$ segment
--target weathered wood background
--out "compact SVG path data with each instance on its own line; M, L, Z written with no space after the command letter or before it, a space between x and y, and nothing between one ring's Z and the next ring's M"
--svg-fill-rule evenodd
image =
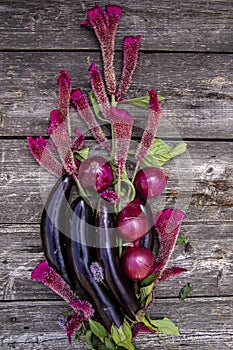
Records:
M232 142L233 126L233 16L231 0L163 0L158 2L150 0L118 2L124 9L116 40L116 68L120 75L122 52L122 36L143 34L138 65L128 97L145 95L149 88L155 88L168 99L163 105L164 118L174 126L179 134L187 143L192 164L193 189L184 175L185 189L183 195L185 199L191 198L180 235L189 237L189 244L177 247L171 262L188 268L189 272L158 286L155 305L151 309L151 314L156 317L168 316L178 324L181 334L179 338L167 337L173 348L189 350L198 349L233 349L233 239L232 235L233 177L233 146ZM85 344L68 346L65 334L56 325L57 317L68 309L65 303L44 286L30 280L31 271L43 257L39 231L39 223L43 205L40 185L41 171L29 152L26 139L27 135L45 135L50 110L56 108L56 80L60 69L68 69L74 86L86 91L90 88L87 70L91 61L100 62L99 46L92 31L79 26L79 21L85 18L85 11L93 5L93 1L31 0L0 0L0 150L1 178L0 213L0 277L1 309L0 316L1 336L1 348L6 350L15 349L31 350L54 349L86 349ZM141 335L135 342L140 349L166 349L166 345L152 335ZM181 287L189 281L195 289L183 303L177 297ZM168 186L167 196L176 196L177 176L173 174ZM185 174L185 161L180 173ZM97 1L101 6L109 2Z

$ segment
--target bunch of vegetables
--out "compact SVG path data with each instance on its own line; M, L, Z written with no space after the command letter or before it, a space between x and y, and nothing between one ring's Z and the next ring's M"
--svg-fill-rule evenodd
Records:
M58 181L50 193L41 218L41 235L46 261L41 262L32 272L32 279L41 281L66 300L73 311L58 322L64 328L70 342L74 334L84 333L88 344L95 349L136 349L131 340L141 331L155 333L179 334L177 327L167 318L160 320L152 320L146 312L154 297L154 289L157 283L187 270L177 267L166 268L168 261L174 248L184 214L180 211L168 208L161 212L153 215L148 201L159 196L165 189L168 176L161 166L171 158L185 151L186 145L182 143L172 149L156 136L161 116L160 98L153 90L149 90L149 96L124 101L123 98L129 87L136 66L141 36L129 36L124 38L124 60L121 80L117 90L114 66L114 42L116 29L122 13L122 8L116 5L107 5L105 11L98 5L87 11L87 19L80 24L93 28L101 46L104 69L104 79L94 63L89 69L92 89L87 96L79 89L72 90L68 71L61 71L58 80L58 109L51 111L48 132L51 139L27 137L31 152L40 165L57 177ZM76 108L80 117L84 120L92 134L107 153L106 158L98 155L89 156L89 149L84 146L85 136L78 128L73 141L69 115L70 103ZM120 108L121 101L143 106L148 108L148 119L141 139L135 151L129 150L134 121L133 117L125 110ZM108 140L99 124L98 118L110 125L112 136L112 145ZM128 176L126 164L129 154L133 154L135 161L134 173Z

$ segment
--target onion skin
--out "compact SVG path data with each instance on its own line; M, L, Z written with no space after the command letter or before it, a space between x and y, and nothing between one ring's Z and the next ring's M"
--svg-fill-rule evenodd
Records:
M163 169L152 167L148 167L141 169L136 175L134 182L135 187L138 193L144 197L145 198L155 198L159 196L164 190L166 186L167 180L167 175Z
M79 180L82 186L87 189L94 191L101 192L108 188L112 184L113 178L113 174L112 169L109 162L106 161L106 159L100 156L94 156L81 163L79 168L78 175Z
M128 278L132 279L134 281L140 281L147 277L148 276L153 273L154 263L154 255L149 249L140 247L133 247L125 250L122 255L122 263L124 271Z
M71 175L64 174L57 182L51 191L49 195L44 209L42 214L40 226L40 231L43 248L46 259L51 267L64 278L65 281L72 285L68 276L67 270L61 248L61 241L63 238L64 222L63 224L64 214L68 201L74 181Z
M126 207L122 209L117 218L117 225L118 233L121 238L126 241L135 241L145 236L150 228L150 224L145 213L143 211L141 207L140 199L138 198L128 203Z
M99 203L95 221L98 228L97 234L98 244L97 252L98 260L103 263L104 269L105 283L114 295L117 301L124 312L130 319L136 320L136 315L141 308L140 302L135 295L132 289L131 284L124 273L119 256L119 248L117 244L117 237L115 217L112 205L101 199Z

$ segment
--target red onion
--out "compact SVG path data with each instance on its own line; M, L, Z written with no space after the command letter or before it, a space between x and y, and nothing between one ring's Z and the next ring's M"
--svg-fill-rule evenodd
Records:
M127 277L135 281L139 281L144 279L145 278L149 275L153 273L154 263L154 257L152 253L149 249L141 247L135 247L131 248L128 248L123 252L122 257L122 265L125 273Z
M148 167L140 170L137 174L135 178L134 184L138 193L139 193L145 198L154 198L158 196L162 193L165 188L167 180L167 175L163 169L152 167Z
M108 188L111 184L113 180L113 176L112 169L109 163L103 157L99 156L93 156L80 164L78 176L80 182L83 187L87 189L96 191L100 192Z
M124 208L121 211L118 215L117 222L117 227L119 236L124 240L133 241L137 240L143 237L149 231L150 225L146 215L142 210L140 204L140 200L139 198L132 201Z

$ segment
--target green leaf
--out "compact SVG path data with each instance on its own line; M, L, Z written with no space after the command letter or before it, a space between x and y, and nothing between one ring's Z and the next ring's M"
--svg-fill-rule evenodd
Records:
M82 162L88 158L89 152L90 149L87 147L85 147L80 150L75 152L74 158L80 160L78 161Z
M147 96L143 96L131 99L124 101L122 101L139 107L145 108L148 108L149 106L149 95L145 95ZM160 95L158 95L159 102L160 101L166 100L164 99L166 98Z
M98 119L105 122L109 123L109 121L102 117L101 114L101 113L97 99L93 91L92 90L88 92L88 97L90 104L93 108L95 114Z
M146 167L150 166L159 167L163 166L166 162L175 157L185 152L187 145L186 143L182 142L177 145L174 147L168 146L165 142L158 138L154 138L153 142L142 163Z
M150 285L140 288L140 302L142 302L146 299L148 295L150 295L153 290L154 286L154 282L153 281Z
M189 238L187 237L178 237L177 242L176 240L176 245L180 245L184 244L184 245L188 243L189 242Z
M108 332L100 323L90 319L89 322L90 328L94 335L95 334L103 343L104 341L104 339L108 336Z
M141 282L141 286L144 287L151 285L155 280L155 279L157 275L156 274L152 274L150 275L143 280Z
M92 332L91 330L87 330L85 334L86 345L89 346L91 344Z
M113 325L111 328L111 335L113 340L117 346L125 348L129 350L135 350L135 348L133 344L131 343L132 335L131 328L129 331L130 326L126 320L124 320L124 323L118 329L117 327Z
M160 320L155 320L149 319L150 323L158 329L158 331L159 331L164 334L171 335L179 336L180 334L177 326L171 320L167 318L164 318Z
M144 302L144 307L146 307L152 302L153 298L153 296L151 292L147 297Z
M193 287L191 283L187 283L184 287L182 287L179 293L179 299L183 301L192 291L193 289Z
M113 341L109 338L105 338L105 344L106 348L112 350L116 350L116 347Z

